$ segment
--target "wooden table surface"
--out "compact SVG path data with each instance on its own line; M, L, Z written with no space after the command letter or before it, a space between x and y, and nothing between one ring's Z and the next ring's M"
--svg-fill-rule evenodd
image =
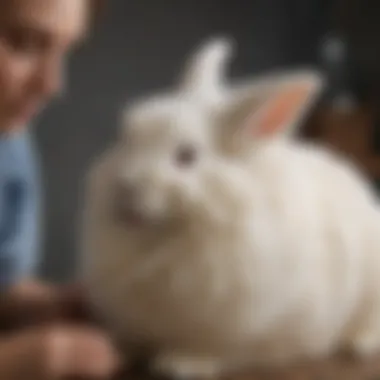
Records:
M259 371L226 377L220 380L311 380L380 380L380 356L364 362L347 357L334 358L330 360L322 361L295 367L280 371ZM153 377L148 375L142 368L128 373L118 377L118 380L157 380Z

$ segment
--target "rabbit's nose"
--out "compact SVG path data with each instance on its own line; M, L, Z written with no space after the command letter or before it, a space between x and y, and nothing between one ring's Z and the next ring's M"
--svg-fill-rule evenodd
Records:
M140 209L138 206L137 199L139 195L139 190L134 186L126 182L116 183L113 203L114 215L119 222L130 225L141 225L144 219Z
M132 206L136 203L138 192L137 188L131 184L124 181L119 181L121 182L116 183L115 190L115 202L119 208L124 208L128 207Z

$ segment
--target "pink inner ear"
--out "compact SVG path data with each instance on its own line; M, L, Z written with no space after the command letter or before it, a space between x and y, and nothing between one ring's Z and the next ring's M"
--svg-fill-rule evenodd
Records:
M254 135L266 137L280 132L282 128L286 128L295 116L301 111L302 107L310 94L311 88L310 84L306 83L302 83L297 85L293 85L282 91L271 100L269 101L269 105L263 107L266 108L257 115L253 115L254 121L249 122L249 127Z

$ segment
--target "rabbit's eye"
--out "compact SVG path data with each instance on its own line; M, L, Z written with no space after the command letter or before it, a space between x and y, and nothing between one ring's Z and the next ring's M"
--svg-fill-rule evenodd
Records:
M195 147L188 145L190 146L183 146L181 147L177 150L175 158L176 162L179 166L186 167L191 165L196 161L197 157L197 151Z

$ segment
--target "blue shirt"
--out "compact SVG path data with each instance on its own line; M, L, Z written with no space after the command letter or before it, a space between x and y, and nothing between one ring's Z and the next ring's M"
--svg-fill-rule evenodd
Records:
M40 222L39 176L36 158L31 138L27 132L18 132L0 137L0 291L22 279L33 275L38 261Z

